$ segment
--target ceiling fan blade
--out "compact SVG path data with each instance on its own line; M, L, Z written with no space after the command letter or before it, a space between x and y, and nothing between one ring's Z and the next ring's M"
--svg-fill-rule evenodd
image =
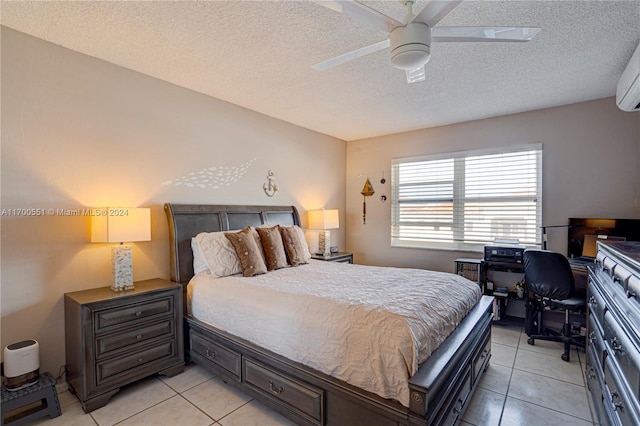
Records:
M446 27L438 26L432 29L432 41L437 42L526 42L530 40L541 31L541 28L533 27Z
M406 69L405 71L406 75L407 83L413 83L423 81L426 79L426 74L424 66L422 66L417 68L411 69Z
M420 22L425 24L432 28L462 2L462 0L450 0L444 1L438 0L434 0L429 2L419 14L415 16L412 22Z
M389 32L402 24L394 19L364 5L358 2L351 0L311 0L312 2L330 9L347 15L351 17L368 23L384 31Z
M314 65L311 67L316 70L321 71L329 69L355 59L384 49L389 47L390 43L389 38L382 41L338 56Z

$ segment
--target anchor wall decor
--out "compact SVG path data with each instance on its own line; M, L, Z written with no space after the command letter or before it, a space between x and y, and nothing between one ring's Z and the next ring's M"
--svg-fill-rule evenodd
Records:
M269 170L267 176L268 182L263 185L263 189L266 195L270 197L272 197L277 193L279 189L277 185L275 183L275 174L273 171Z

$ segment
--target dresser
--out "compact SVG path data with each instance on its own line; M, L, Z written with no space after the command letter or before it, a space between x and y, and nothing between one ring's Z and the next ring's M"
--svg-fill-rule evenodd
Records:
M608 242L604 243L599 241L595 265L589 267L588 288L588 337L585 375L598 422L603 425L640 425L640 242Z
M134 283L135 289L116 293L105 287L69 293L64 295L65 315L66 376L71 391L77 395L85 412L90 412L106 404L113 395L119 391L120 387L156 373L172 376L183 371L184 366L182 285L161 279L153 279Z

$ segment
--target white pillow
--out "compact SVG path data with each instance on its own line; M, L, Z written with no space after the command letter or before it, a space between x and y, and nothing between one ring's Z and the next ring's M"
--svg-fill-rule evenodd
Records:
M214 232L210 233L201 233L192 239L192 248L194 244L198 246L202 256L201 258L204 262L214 277L222 277L242 273L242 268L239 259L233 246L229 240L225 236L225 232ZM196 266L196 249L194 251L194 273Z
M191 241L191 246L193 254L193 261L194 275L204 271L208 271L209 269L204 258L204 254L203 254L199 244L196 241L195 236Z

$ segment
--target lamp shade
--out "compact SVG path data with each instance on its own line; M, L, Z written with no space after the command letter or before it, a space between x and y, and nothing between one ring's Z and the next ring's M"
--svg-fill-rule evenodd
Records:
M117 243L145 241L150 241L150 208L102 208L93 210L91 221L91 242Z
M339 212L337 209L329 210L325 210L324 209L320 210L308 211L308 221L309 229L335 229L339 228Z

